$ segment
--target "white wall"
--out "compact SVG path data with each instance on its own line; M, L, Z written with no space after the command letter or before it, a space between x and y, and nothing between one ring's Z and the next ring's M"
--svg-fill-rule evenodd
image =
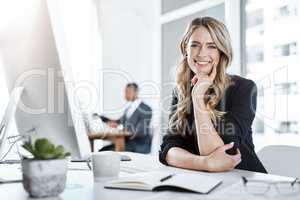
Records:
M103 86L103 112L112 117L116 117L120 116L125 106L124 93L124 88L126 83L134 81L140 85L140 97L153 108L157 106L158 102L157 93L158 84L156 80L158 77L156 67L154 63L154 55L153 51L154 45L154 21L155 14L154 1L142 0L100 0L99 9L100 26L102 31L103 51L103 64L104 74L102 86Z
M103 105L102 110L108 117L117 118L122 114L126 104L124 97L124 89L127 82L136 82L140 87L139 97L149 105L153 109L152 124L154 137L153 140L152 152L157 154L159 145L161 130L160 122L161 106L160 102L161 80L161 75L160 62L158 58L159 51L158 30L157 22L159 19L159 0L150 0L99 0L99 16L102 35L103 61L103 82L99 84L103 89Z
M101 35L97 15L97 0L47 0L51 21L51 25L53 30L62 68L65 71L65 80L69 81L66 74L72 74L75 84L73 88L69 88L77 98L76 107L81 106L82 112L90 114L90 113L99 112L99 104L101 101L100 94L99 81L102 67L101 44Z

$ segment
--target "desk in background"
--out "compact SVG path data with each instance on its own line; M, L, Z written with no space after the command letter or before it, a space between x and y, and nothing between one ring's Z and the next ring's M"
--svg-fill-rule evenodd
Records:
M300 195L295 196L250 196L245 191L235 187L237 183L241 180L241 175L249 178L272 179L278 180L287 179L287 177L283 177L241 170L234 170L230 172L218 173L211 173L194 171L164 166L159 163L157 156L153 156L141 154L125 152L124 154L129 155L133 160L129 162L122 162L120 177L124 176L130 173L158 170L167 170L176 173L182 172L197 173L217 178L223 180L223 183L208 195L204 195L191 193L173 192L169 191L155 192L143 191L125 190L107 189L103 188L104 182L94 182L92 172L88 170L69 170L68 173L67 183L65 191L58 198L51 198L51 200L102 200L150 200L154 199L165 200L180 200L187 199L192 200L207 199L216 200L221 199L242 200L258 200L273 199L296 200L300 199ZM0 200L25 200L30 199L23 188L22 183L14 183L10 184L0 184ZM9 171L9 166L4 166L2 165L0 169L0 175ZM234 187L234 191L230 189Z
M98 133L92 132L88 134L89 142L90 140L91 151L94 152L94 141L98 139L104 140L108 140L113 142L115 146L115 151L124 151L125 149L125 138L129 136L128 132L123 131L115 129L112 129L112 130L104 132L100 132Z

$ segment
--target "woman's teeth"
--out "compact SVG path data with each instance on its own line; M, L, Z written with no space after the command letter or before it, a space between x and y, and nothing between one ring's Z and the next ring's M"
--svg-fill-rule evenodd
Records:
M199 61L196 63L204 65L202 64L208 64L210 62L206 61Z
M195 61L195 65L199 67L204 67L210 63L209 61Z
M209 61L200 61L194 60L195 63L201 65L205 65L211 62Z

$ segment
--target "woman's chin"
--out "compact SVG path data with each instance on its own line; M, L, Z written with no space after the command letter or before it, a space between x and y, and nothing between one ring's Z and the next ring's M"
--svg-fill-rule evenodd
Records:
M206 66L207 67L201 67L203 68L197 67L196 66L196 70L197 72L195 73L203 75L208 75L210 71L210 67Z
M197 70L197 74L202 75L208 75L210 73L206 70Z
M204 75L208 75L210 71L208 68L201 68L195 67L191 70L195 73L194 74Z

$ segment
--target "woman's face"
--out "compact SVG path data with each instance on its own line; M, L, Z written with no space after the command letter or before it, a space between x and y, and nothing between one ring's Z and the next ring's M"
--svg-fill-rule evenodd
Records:
M209 33L205 27L201 26L194 31L190 38L188 42L186 52L187 50L187 58L188 64L191 70L196 74L202 74L209 75L212 70L213 66L217 66L219 62L220 58L220 54L215 43L213 41Z

